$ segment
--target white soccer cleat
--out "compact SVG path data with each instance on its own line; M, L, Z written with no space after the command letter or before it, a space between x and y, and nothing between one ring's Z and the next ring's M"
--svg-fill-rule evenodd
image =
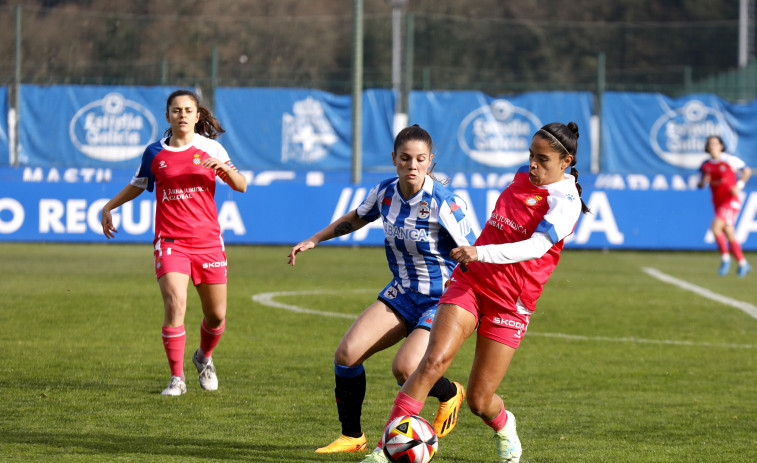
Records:
M172 376L170 381L168 387L164 389L161 393L162 395L173 396L178 396L186 393L187 390L185 382L178 376Z
M198 360L198 351L195 351L192 358L193 362L197 369L199 376L199 381L202 388L206 390L213 391L218 390L218 381L214 364L211 357L206 365Z
M382 448L376 447L371 453L367 454L363 460L359 463L389 463L388 459L384 453Z
M506 424L504 428L494 433L494 436L500 463L518 463L522 452L522 447L516 431L515 417L508 411L506 411L507 417Z

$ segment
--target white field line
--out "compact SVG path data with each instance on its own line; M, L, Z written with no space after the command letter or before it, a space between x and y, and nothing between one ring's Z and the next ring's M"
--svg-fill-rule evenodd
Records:
M653 268L646 267L642 267L642 270L649 275L661 281L671 284L680 288L694 293L719 303L733 307L741 310L753 318L757 319L757 307L751 304L724 296L683 280L678 279Z
M252 295L252 300L260 304L297 313L302 313L330 317L357 319L356 315L341 313L314 310L275 301L274 298L284 296L319 295L374 292L376 290L360 289L352 290L316 290L271 292ZM629 337L614 338L610 337L595 337L557 333L545 333L529 331L529 336L535 336L557 338L580 341L621 342L643 344L654 344L684 346L719 347L746 349L755 349L757 345L741 344L720 344L701 342L666 340L658 340Z
M275 297L286 296L315 295L374 292L376 290L360 289L354 289L352 290L318 290L288 291L272 292L256 294L251 297L253 301L267 306L286 310L297 313L302 313L332 317L351 319L356 319L357 315L343 313L320 311L301 307L289 304L285 304L274 300Z
M550 333L532 332L528 331L528 336L536 336L567 339L569 340L588 341L615 342L622 342L642 344L652 344L682 346L705 347L719 347L743 349L756 349L757 345L743 344L712 343L675 340L664 340L648 339L633 337L608 337L572 335L557 333Z

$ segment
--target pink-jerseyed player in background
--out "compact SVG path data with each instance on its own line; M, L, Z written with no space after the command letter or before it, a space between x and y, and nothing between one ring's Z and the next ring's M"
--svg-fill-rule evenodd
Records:
M552 122L534 133L530 146L529 165L518 170L513 181L501 194L481 234L473 246L461 246L452 250L451 255L459 264L454 271L448 288L441 298L427 349L418 367L405 383L396 397L389 420L404 415L417 415L423 406L431 386L447 370L464 341L477 331L475 354L469 377L467 402L471 411L493 429L500 462L518 462L522 451L513 416L496 392L524 335L542 289L558 262L565 238L572 233L582 211L588 210L581 199L581 190L577 182L578 173L574 167L568 175L565 170L575 165L578 134L578 126L573 122L567 125ZM363 461L383 462L388 460L379 452L374 452Z
M141 165L130 183L104 206L102 212L102 231L109 240L117 231L110 211L142 194L145 189L156 192L157 205L155 219L154 266L163 301L165 315L162 330L162 338L171 373L169 385L162 391L163 395L176 396L186 393L186 382L183 367L186 336L184 326L188 283L191 278L200 297L204 317L200 327L200 345L191 358L198 371L201 388L214 391L219 387L216 372L211 356L224 330L227 306L227 261L214 197L217 175L235 190L243 193L247 187L245 178L237 172L224 148L215 139L224 131L220 124L207 109L199 104L198 96L187 90L177 90L168 97L166 118L170 125L162 139L148 146L143 155Z
M705 146L705 151L710 154L711 159L704 162L700 168L701 176L698 187L700 188L709 183L712 193L712 200L715 211L715 216L711 224L711 229L721 255L721 265L718 273L722 276L728 275L731 261L728 247L738 261L738 277L745 277L752 267L746 260L735 234L735 222L742 205L742 191L751 174L751 170L742 160L735 156L724 152L725 146L720 136L709 136Z

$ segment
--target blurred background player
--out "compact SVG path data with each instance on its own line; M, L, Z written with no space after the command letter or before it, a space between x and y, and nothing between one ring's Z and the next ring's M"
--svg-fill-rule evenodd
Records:
M709 183L712 194L712 200L715 211L715 216L710 226L721 255L721 265L719 269L719 274L724 277L729 272L731 260L728 247L738 261L738 277L745 277L751 270L751 266L746 260L735 234L735 222L742 205L742 191L751 174L751 170L742 160L735 156L724 152L725 146L720 136L709 136L706 143L705 150L712 158L704 162L700 168L701 176L698 186L700 188Z
M361 205L291 249L288 262L294 267L297 254L316 247L320 242L353 232L380 218L386 235L385 242L386 255L393 279L380 293L377 300L360 315L341 340L335 352L335 394L342 435L332 443L315 451L321 453L364 451L368 441L362 431L360 419L366 388L366 378L363 362L373 354L394 345L407 337L394 358L392 369L399 384L403 384L416 367L427 345L439 298L456 264L449 254L453 248L474 243L475 237L466 215L467 207L462 201L429 175L433 156L433 144L430 135L417 125L401 130L395 139L392 160L399 176L383 181L372 189ZM462 385L440 376L430 388L429 394L440 401L433 425L440 437L446 435L454 428L465 393Z
M190 276L200 297L204 316L200 329L200 346L191 357L198 371L201 388L215 391L219 385L211 355L225 328L227 281L227 261L214 198L217 175L236 191L245 192L247 187L245 178L237 172L224 148L214 139L225 130L191 91L179 90L168 96L166 118L170 125L163 139L148 146L143 155L141 165L130 183L102 208L102 229L108 240L117 234L110 211L139 196L145 189L156 192L157 206L155 218L154 258L156 275L163 299L165 313L162 331L163 342L171 373L169 385L161 394L173 396L184 394L186 390L183 362L186 336L184 326L188 284Z
M500 462L518 462L522 451L512 413L506 410L502 399L496 393L516 350L525 334L537 301L545 284L558 262L565 238L572 233L581 212L589 211L580 197L581 189L577 182L578 172L573 168L570 175L566 175L566 169L576 164L578 126L572 122L568 124L552 123L543 127L533 136L530 148L529 165L520 168L513 181L501 194L489 219L474 246L462 246L451 250L451 256L461 264L455 270L448 288L441 298L436 319L432 327L428 347L418 367L402 387L395 401L389 420L405 414L416 415L422 408L431 387L446 371L464 341L477 330L475 354L469 378L467 402L471 410L493 429ZM363 461L386 462L386 457L377 450Z

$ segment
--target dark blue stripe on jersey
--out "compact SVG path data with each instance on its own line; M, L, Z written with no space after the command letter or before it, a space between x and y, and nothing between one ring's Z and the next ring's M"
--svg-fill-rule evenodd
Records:
M426 268L429 274L430 294L439 294L436 287L437 283L441 281L441 274L438 261L434 256L431 256L431 251L430 242L418 240L415 245L419 253L423 258L426 264ZM422 219L416 218L416 224L415 229L422 230L425 236L429 237L429 223L428 219ZM425 201L430 209L433 209L434 204L438 205L438 201L435 201L433 196L424 190L423 192L422 201Z
M393 189L388 189L381 192L380 190L378 199L379 201L379 206L381 211L381 215L384 217L388 216L391 207L392 195ZM390 204L386 204L385 201L389 203Z
M388 241L388 238L385 238L385 252L387 260L387 263L392 274L397 281L401 283L399 276L399 265L397 261L396 257L392 250L392 248Z
M155 178L153 173L151 170L151 166L152 162L157 155L163 148L160 141L151 144L146 148L143 154L141 164L136 177L147 178L148 182L147 190L151 192L154 190L154 186Z
M451 211L457 222L459 222L465 218L465 215L462 208L456 203L457 198L450 198L448 202Z
M377 196L376 201L368 212L360 218L368 222L373 222L381 216L385 217L388 212L388 208L383 204L384 198L387 194L391 195L394 190L391 186L392 183L397 181L397 178L389 179L380 182L377 188Z
M367 222L372 222L374 221L380 216L379 209L375 204L368 212L360 218Z
M529 171L529 167L528 165L524 165L519 168L516 173L528 173Z

